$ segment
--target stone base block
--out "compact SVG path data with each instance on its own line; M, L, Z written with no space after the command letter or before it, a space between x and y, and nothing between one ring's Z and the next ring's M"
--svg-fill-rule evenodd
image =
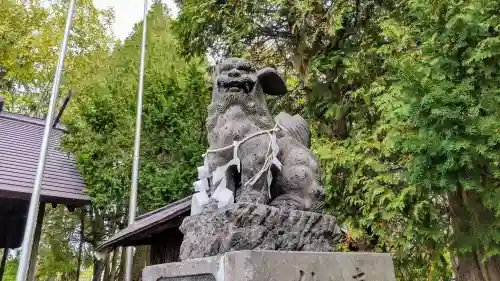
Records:
M392 260L388 254L368 253L336 253L257 251L240 251L236 252L229 252L219 256L188 260L176 263L169 263L146 267L143 272L143 281L395 281L395 277Z
M265 205L249 203L238 203L229 207L192 216L185 218L180 228L184 235L179 258L183 260L213 256L233 251L254 250L293 251L326 252L332 251L334 246L343 238L344 234L333 217L324 214L295 210L278 208Z

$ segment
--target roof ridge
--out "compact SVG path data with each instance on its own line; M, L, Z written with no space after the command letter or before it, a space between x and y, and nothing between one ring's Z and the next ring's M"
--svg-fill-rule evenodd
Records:
M170 203L164 206L149 212L145 213L141 215L136 218L136 221L139 220L149 217L166 209L168 209L185 202L191 200L192 195L189 196L184 198Z
M24 115L16 113L12 113L3 111L0 111L0 118L4 118L7 119L21 122L28 123L41 126L45 126L45 124L46 120L41 118ZM57 129L61 131L67 131L66 127L62 124L58 123L54 129Z

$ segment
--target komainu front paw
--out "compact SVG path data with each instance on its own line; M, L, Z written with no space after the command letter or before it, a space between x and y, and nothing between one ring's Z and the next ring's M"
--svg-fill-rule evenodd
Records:
M303 198L299 196L290 194L285 194L277 197L270 203L271 206L276 207L282 209L307 210Z
M269 197L264 194L252 189L248 189L250 190L243 190L236 199L236 202L241 203L247 203L262 204L266 205L269 204Z

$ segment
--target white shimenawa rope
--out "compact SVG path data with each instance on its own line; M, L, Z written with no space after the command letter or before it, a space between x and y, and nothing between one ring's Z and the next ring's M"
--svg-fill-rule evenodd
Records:
M191 213L193 215L201 212L202 207L208 203L209 199L207 192L208 188L208 178L212 177L212 183L217 187L211 197L218 201L218 207L221 208L229 204L234 203L234 193L226 187L226 180L225 175L228 167L235 165L239 173L241 170L241 162L238 156L238 150L241 144L257 136L264 134L268 134L270 139L266 155L266 159L262 167L253 177L243 184L244 188L254 185L267 171L267 188L269 198L270 196L270 186L272 179L271 166L274 165L281 171L282 165L277 157L279 150L276 139L276 132L280 130L288 131L284 127L277 123L274 128L260 131L246 137L239 141L234 141L233 144L217 149L209 149L203 156L205 159L204 166L198 168L198 175L199 181L194 183L196 193L193 197ZM215 153L229 150L233 148L233 157L229 162L222 166L216 168L211 176L209 172L207 158L208 153Z

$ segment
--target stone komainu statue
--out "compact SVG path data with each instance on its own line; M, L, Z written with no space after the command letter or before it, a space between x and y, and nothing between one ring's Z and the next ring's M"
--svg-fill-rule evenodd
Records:
M265 68L257 71L251 63L241 58L228 58L217 66L212 77L213 86L212 101L208 108L207 126L209 147L207 151L205 165L207 178L211 176L211 186L208 192L211 197L209 206L218 201L220 207L235 201L264 204L282 208L321 212L323 191L319 181L319 168L316 158L308 148L309 134L307 122L298 115L292 116L284 112L272 117L266 104L265 95L284 95L287 91L285 83L273 68Z

